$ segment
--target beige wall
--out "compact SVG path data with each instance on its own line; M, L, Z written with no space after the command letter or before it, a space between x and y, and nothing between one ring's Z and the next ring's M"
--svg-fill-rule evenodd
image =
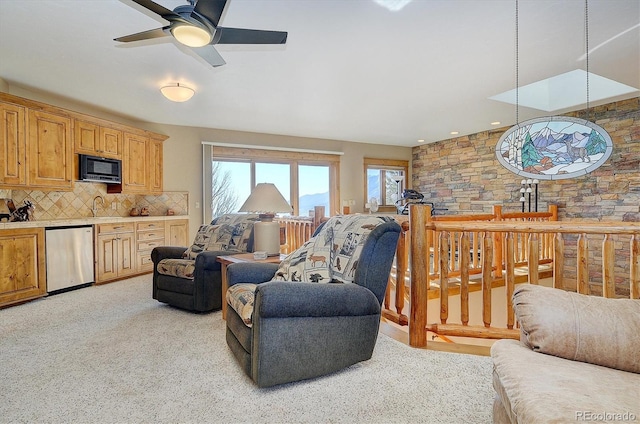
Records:
M411 160L412 148L309 138L202 128L188 127L140 122L102 110L95 106L80 103L55 95L23 87L13 86L0 79L0 91L61 107L168 135L169 137L164 143L164 191L189 191L189 214L191 239L202 222L202 141L209 142L292 148L298 148L342 152L339 182L342 200L351 199L356 201L355 212L362 212L364 208L364 175L363 160L364 156L376 158ZM201 208L195 208L197 202Z

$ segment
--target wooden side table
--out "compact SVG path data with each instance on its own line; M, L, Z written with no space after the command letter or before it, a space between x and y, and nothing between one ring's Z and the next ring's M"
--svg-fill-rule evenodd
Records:
M226 300L226 292L228 288L227 269L227 265L234 263L254 262L263 263L279 263L288 255L282 254L274 256L270 256L265 259L258 260L254 259L253 253L243 253L243 254L220 256L218 256L216 260L221 263L222 289L222 318L226 320L227 303Z

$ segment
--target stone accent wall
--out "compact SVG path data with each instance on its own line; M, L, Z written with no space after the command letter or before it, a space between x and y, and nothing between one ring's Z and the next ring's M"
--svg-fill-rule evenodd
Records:
M561 180L539 180L539 210L546 210L549 203L558 205L559 220L614 221L640 221L640 97L631 99L591 108L590 112L580 111L565 115L591 120L604 128L612 138L613 153L606 163L592 173L576 178ZM448 208L447 214L490 213L493 205L503 205L504 212L520 210L519 191L522 178L503 167L495 156L495 146L508 127L413 147L412 176L412 187L425 195L425 201L433 202L436 208ZM628 274L628 241L622 240L616 242L616 254L619 260L616 266L616 276L620 275L621 290L628 292L628 282L623 281ZM601 243L601 239L592 241L599 246L591 262L594 266L590 273L594 281L601 280L601 271L598 267ZM566 241L567 255L575 255L575 240L569 237ZM568 262L565 275L570 280L575 280L575 266Z
M93 199L97 196L102 196L104 203L97 202L97 217L124 217L129 216L130 210L134 207L140 208L147 207L151 216L165 216L168 209L172 209L176 215L188 215L188 192L167 192L156 195L106 194L106 184L86 182L75 182L73 191L66 192L56 191L24 190L2 190L0 199L11 198L17 207L23 206L25 200L31 201L35 206L34 216L35 220L71 219L92 217ZM111 208L115 202L116 209ZM0 206L4 206L4 201Z

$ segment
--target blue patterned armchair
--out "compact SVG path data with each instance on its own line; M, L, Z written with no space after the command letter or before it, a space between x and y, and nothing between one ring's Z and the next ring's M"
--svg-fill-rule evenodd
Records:
M259 219L257 214L227 214L214 219L210 225L204 225L199 228L193 244L189 248L165 246L154 248L151 255L154 264L152 297L161 302L190 311L205 312L222 309L222 298L221 265L217 260L218 256L235 254L253 251L253 224Z
M370 358L377 340L383 300L401 228L392 218L367 215L334 216L317 230L313 237L280 264L264 263L237 263L228 266L227 317L226 342L245 372L260 388L321 376Z

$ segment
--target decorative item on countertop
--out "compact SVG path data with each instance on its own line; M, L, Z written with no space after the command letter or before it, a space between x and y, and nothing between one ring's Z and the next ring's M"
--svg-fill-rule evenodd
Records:
M33 214L35 210L35 206L28 200L24 200L24 205L16 209L13 201L9 199L7 203L8 208L11 212L9 219L10 222L18 222L33 221Z
M148 207L142 207L140 211L140 216L149 216L149 211Z
M9 208L8 204L10 201L13 206L13 202L9 199L3 199L5 198L1 199L0 200L0 222L8 222L10 218L12 212ZM15 207L13 207L14 209L15 211Z
M138 208L135 207L131 209L129 215L132 216L139 216L140 214L140 212Z
M175 211L172 209L168 209L166 213L167 216L173 216L175 215Z

